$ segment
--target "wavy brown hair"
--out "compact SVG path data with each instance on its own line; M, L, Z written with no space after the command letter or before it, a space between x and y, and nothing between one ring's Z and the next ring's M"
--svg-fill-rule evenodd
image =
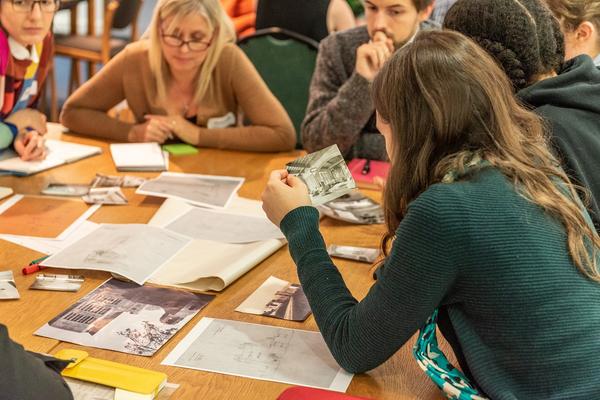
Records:
M596 253L600 245L600 238L587 219L576 190L548 149L545 131L540 118L520 105L514 97L510 81L490 55L461 33L449 31L427 31L419 34L411 44L401 49L387 62L373 82L372 95L379 117L390 124L393 137L390 156L392 163L384 194L387 231L382 242L382 254L386 255L397 228L407 212L408 205L431 185L440 182L449 171L464 172L464 162L475 152L505 175L525 198L540 207L563 224L567 235L568 248L573 261L583 274L594 281L600 282Z
M567 31L575 31L584 21L590 21L600 32L600 1L596 0L546 0L546 3L550 9L561 22Z

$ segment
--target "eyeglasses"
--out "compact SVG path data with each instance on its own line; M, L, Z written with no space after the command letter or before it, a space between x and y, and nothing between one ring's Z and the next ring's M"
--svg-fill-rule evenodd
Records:
M185 40L178 36L173 35L161 34L162 39L167 46L174 47L178 48L187 45L190 51L197 52L203 51L207 49L211 45L212 41L212 37L207 41L195 39Z
M39 4L40 10L45 13L52 13L56 12L59 8L60 4L60 0L10 0L14 12L21 13L27 13L32 12L36 4Z

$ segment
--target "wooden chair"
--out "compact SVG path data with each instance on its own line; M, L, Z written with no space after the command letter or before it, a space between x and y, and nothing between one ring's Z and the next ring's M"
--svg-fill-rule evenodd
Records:
M56 34L54 47L55 55L68 57L72 59L69 89L69 95L81 82L79 67L79 60L88 62L89 79L95 74L97 63L106 64L111 58L125 47L130 42L137 40L138 34L137 21L143 0L105 0L103 28L101 35L90 33L86 35L74 34ZM131 27L131 36L127 39L115 37L111 34L113 29L122 29ZM56 86L53 81L51 91L51 98L56 99Z

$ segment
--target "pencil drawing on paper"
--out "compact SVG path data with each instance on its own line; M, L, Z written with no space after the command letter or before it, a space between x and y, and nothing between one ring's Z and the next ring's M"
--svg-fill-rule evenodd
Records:
M341 370L331 355L320 333L224 320L213 320L210 324L191 341L186 341L186 348L172 351L178 354L167 364L177 366L261 379L326 388L330 388Z

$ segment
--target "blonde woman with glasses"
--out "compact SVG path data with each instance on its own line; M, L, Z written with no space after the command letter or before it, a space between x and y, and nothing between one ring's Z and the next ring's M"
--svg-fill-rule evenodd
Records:
M292 149L295 144L295 132L287 113L266 86L249 60L233 42L235 36L230 22L218 0L160 0L150 25L149 38L129 45L68 99L62 111L61 122L74 132L121 141L162 143L170 139L180 140L195 146L252 151L283 151ZM132 123L117 120L108 115L106 111L126 99L136 121Z
M46 131L46 117L35 109L40 90L46 77L52 57L52 36L50 30L54 14L59 6L59 0L0 0L0 152L12 146L23 160L37 160L45 158L45 152L43 135Z

